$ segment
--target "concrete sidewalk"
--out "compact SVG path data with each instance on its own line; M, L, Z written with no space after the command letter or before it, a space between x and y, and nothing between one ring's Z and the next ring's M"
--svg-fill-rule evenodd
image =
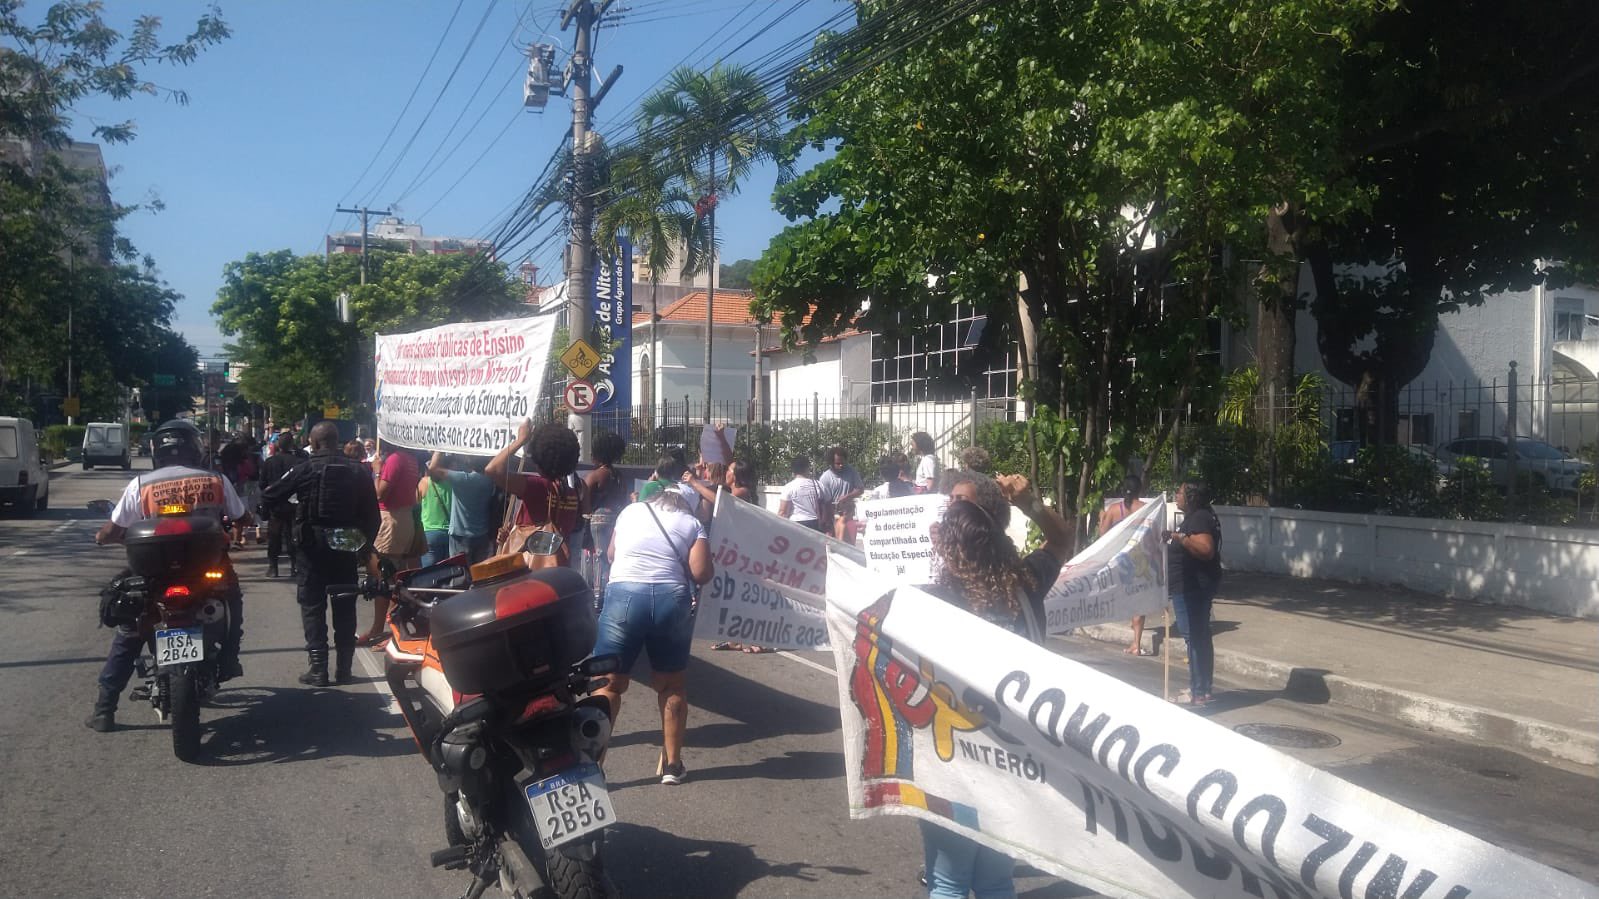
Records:
M1401 589L1228 571L1213 610L1217 674L1278 688L1301 702L1335 702L1397 719L1412 725L1589 766L1599 766L1599 621L1558 617L1517 608L1448 599ZM1128 623L1082 628L1084 636L1126 646L1132 637ZM1164 630L1156 617L1144 631L1144 648L1158 653ZM1179 634L1172 647L1174 670L1185 662ZM1174 672L1173 689L1186 684L1186 671Z

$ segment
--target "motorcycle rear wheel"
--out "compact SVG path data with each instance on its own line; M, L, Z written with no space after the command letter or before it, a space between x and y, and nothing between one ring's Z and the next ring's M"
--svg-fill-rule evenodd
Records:
M174 755L181 761L192 762L198 757L200 749L200 707L201 703L198 685L192 672L178 671L170 675L169 680L172 735Z

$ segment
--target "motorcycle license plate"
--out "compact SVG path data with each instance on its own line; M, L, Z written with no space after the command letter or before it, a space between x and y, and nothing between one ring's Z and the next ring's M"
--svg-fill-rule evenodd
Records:
M198 626L194 628L158 630L155 635L155 654L158 667L203 660L205 653L204 630Z
M581 838L615 823L615 815L603 774L596 764L584 764L526 786L526 794L543 847L550 849Z

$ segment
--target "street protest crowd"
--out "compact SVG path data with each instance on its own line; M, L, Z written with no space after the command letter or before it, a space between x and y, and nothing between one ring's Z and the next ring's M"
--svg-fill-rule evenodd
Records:
M384 649L390 617L380 598L368 629L359 629L354 595L326 589L354 581L358 556L373 579L449 558L514 560L531 570L570 566L584 572L598 618L592 658L615 657L617 668L596 691L617 719L641 654L646 658L662 724L656 775L664 786L688 780L689 658L696 638L726 649L831 649L835 657L850 816L912 815L921 826L925 883L931 897L1010 896L1017 860L1117 895L1348 895L1357 876L1370 884L1365 895L1449 895L1507 895L1505 884L1535 884L1532 895L1588 896L1586 885L1397 806L1042 647L1046 635L1173 606L1189 649L1189 689L1178 701L1198 707L1211 702L1210 603L1221 577L1221 533L1204 484L1186 481L1175 497L1181 521L1169 527L1165 497L1143 497L1132 480L1101 519L1101 538L1072 556L1074 529L1018 475L989 475L982 453L961 453L959 466L945 470L925 433L877 462L881 483L871 489L840 447L826 451L820 476L806 456L795 457L771 512L725 430L708 427L705 458L661 457L648 478L630 483L618 465L626 443L614 434L595 438L592 469L579 473L579 437L561 422L523 423L492 458L346 440L325 420L301 437L285 429L259 448L244 439L213 445L208 460L192 425L179 421L157 428L155 475L136 477L97 540L114 543L141 507L141 492L206 478L241 541L258 514L267 524L271 578L286 542L296 580L309 664L299 681L317 687L355 683L350 661L362 646ZM107 731L141 640L118 632L89 727ZM313 531L359 530L363 552L318 550ZM239 676L236 628L223 677ZM1032 535L1018 542L1008 532L1018 510Z

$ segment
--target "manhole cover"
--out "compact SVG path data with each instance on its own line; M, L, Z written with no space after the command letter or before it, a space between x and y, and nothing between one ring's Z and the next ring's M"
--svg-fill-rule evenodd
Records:
M1341 738L1323 731L1289 725L1258 723L1247 723L1234 726L1236 732L1270 746L1289 748L1316 749L1327 749L1341 745Z

